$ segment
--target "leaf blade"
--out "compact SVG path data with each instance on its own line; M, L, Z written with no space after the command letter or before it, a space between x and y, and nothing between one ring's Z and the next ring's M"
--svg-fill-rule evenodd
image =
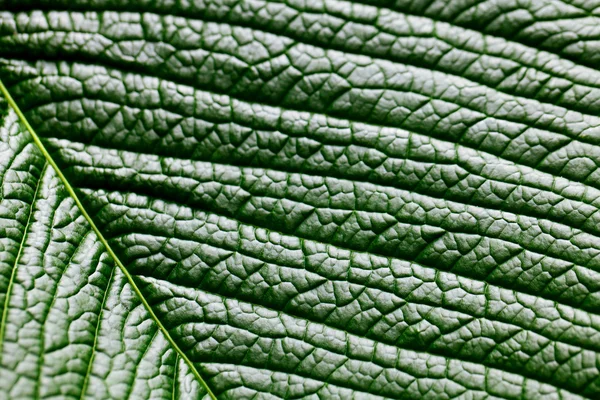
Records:
M305 6L272 2L224 4L221 11L194 4L180 16L132 12L127 3L107 3L115 8L83 14L65 11L11 14L1 44L7 58L0 64L28 115L74 188L131 279L155 310L168 333L222 397L424 397L497 396L507 398L596 396L598 389L598 242L597 115L595 71L554 54L507 40L404 13L412 5L380 3L373 7L341 1L311 2ZM428 44L449 47L455 61L432 56ZM46 61L22 61L24 49L39 52ZM133 379L122 396L136 392L140 381ZM143 4L144 10L156 13L163 3ZM321 329L331 341L322 344L314 332ZM594 59L587 50L570 59ZM244 7L261 9L258 20ZM535 11L537 5L519 5L520 10ZM229 9L223 22L214 16ZM318 29L339 23L339 30ZM252 374L271 382L262 385Z
M142 303L149 313L161 332L169 343L179 355L189 366L192 373L205 389L210 398L216 399L204 380L199 374L195 367L179 347L173 340L162 324L157 318L152 309L137 287L132 277L110 246L89 215L69 182L46 149L44 145L27 120L13 99L1 80L0 81L0 91L12 109L17 115L21 123L25 126L33 141L45 158L47 163L51 166L70 196L100 242L118 267L125 276ZM39 395L34 396L39 398Z

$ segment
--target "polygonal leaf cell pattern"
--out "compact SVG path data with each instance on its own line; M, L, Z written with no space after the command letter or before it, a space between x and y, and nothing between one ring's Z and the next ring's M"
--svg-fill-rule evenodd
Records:
M568 399L600 399L600 0L0 0L0 329L0 399Z

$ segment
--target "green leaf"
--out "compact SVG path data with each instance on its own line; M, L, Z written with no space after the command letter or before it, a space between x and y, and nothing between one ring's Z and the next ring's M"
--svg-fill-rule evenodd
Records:
M600 169L600 9L596 1L406 0L203 0L0 0L0 221L0 399L211 399L567 399L600 398Z

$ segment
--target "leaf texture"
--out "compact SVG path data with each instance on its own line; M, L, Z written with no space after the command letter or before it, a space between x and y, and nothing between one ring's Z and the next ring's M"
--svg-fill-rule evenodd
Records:
M600 74L600 3L592 0L417 0L235 0L174 1L166 0L0 0L0 76L8 89L0 106L0 398L19 399L177 399L577 399L600 398Z

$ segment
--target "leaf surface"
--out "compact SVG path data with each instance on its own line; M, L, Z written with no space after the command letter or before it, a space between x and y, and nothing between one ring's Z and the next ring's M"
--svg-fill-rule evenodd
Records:
M272 399L575 399L600 397L600 86L597 3L573 0L507 1L270 0L142 1L110 0L0 1L0 73L3 98L0 107L0 398Z

